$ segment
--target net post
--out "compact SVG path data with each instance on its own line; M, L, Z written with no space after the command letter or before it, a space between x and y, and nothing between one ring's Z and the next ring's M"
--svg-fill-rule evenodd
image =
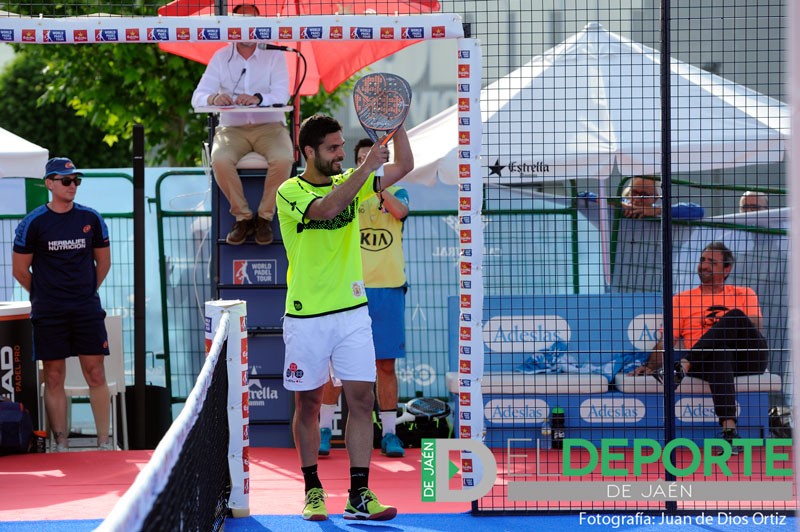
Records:
M249 502L249 421L248 364L248 349L246 315L246 302L241 300L219 301L205 302L205 313L206 349L210 345L211 337L222 314L228 312L230 319L230 326L228 334L227 349L225 353L228 380L228 389L227 406L229 431L228 454L228 464L230 473L231 489L228 504L232 517L246 517L250 515Z

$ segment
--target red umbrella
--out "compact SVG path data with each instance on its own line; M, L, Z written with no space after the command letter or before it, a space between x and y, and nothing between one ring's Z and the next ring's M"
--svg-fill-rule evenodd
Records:
M279 42L298 50L307 61L307 71L299 95L316 95L321 84L328 93L332 91L356 72L377 61L417 42L412 40L352 41L335 42L327 41ZM254 4L264 16L330 15L337 14L414 14L439 12L440 8L438 0L346 0L342 1L320 0L234 0L228 4L229 13L238 3ZM226 43L192 43L159 43L162 50L206 64L215 52ZM214 15L214 0L175 0L157 10L160 16ZM287 54L287 61L291 60L289 70L291 87L295 87L297 70L292 59L295 55Z

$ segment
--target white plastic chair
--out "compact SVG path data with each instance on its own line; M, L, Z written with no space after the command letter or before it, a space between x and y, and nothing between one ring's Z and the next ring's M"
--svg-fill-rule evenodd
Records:
M123 449L128 450L128 438L125 393L126 387L124 369L124 356L122 334L122 318L118 316L106 316L105 322L108 338L110 354L104 361L105 372L111 400L111 420L112 424L111 441L115 443L118 432L118 427L121 425ZM70 402L68 409L68 424L71 417L69 413L72 397L89 397L89 388L83 375L78 357L68 357L66 361L65 393ZM40 412L42 416L42 426L47 428L47 415L44 403L44 395L45 383L40 384ZM121 397L121 423L117 418L117 397Z

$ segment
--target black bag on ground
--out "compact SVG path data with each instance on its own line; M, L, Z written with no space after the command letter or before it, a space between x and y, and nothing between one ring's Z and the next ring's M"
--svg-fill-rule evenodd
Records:
M790 408L786 407L780 407L776 406L769 409L769 427L772 437L777 438L792 438L792 413Z
M415 420L398 423L396 427L396 434L406 448L420 448L422 439L446 439L451 437L451 429L447 418L450 413L449 405L441 400L432 398L417 398L407 402L407 411L415 416ZM374 438L373 445L375 449L381 449L382 429L379 417L375 415L374 422Z
M0 455L4 455L30 452L33 438L33 426L29 411L25 408L23 404L18 402L2 401L0 404Z

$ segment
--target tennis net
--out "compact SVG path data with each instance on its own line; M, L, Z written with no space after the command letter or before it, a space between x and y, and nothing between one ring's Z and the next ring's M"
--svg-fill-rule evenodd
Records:
M188 530L216 531L224 528L224 519L228 513L232 484L232 467L228 457L232 442L229 415L229 368L228 337L236 316L232 317L226 309L218 313L218 319L209 318L207 303L206 333L208 353L203 367L183 409L155 450L149 462L139 474L133 484L117 503L108 517L97 530L104 531L143 531ZM232 336L230 345L243 344ZM245 471L247 452L245 446L244 457ZM211 337L211 324L216 326Z

